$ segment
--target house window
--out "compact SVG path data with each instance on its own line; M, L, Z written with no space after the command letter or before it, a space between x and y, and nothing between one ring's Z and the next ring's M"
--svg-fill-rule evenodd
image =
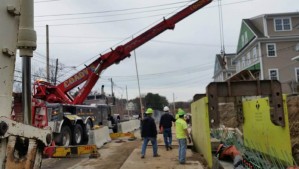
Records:
M296 82L299 82L299 68L295 68L295 72Z
M279 80L279 78L278 69L269 69L269 79L272 80Z
M243 56L242 59L242 67L243 69L246 65L245 59L246 61L245 56Z
M248 36L246 30L244 33L244 37L245 43L248 43Z
M251 63L251 56L249 51L247 54L247 65L250 65Z
M267 56L270 57L276 57L276 45L273 43L269 44L267 44Z
M289 18L276 18L275 20L274 18L275 30L276 31L290 31L291 29L291 19Z
M253 60L257 60L257 48L255 46L252 51L253 56Z
M242 48L245 44L244 35L242 35L241 38Z
M238 61L236 65L236 68L237 72L240 71L241 67L240 66L240 61Z

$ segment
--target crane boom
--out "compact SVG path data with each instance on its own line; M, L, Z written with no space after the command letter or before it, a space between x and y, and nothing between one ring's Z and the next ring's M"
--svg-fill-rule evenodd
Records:
M130 56L130 52L131 52L140 46L149 41L161 33L168 29L174 29L175 24L187 17L211 2L213 0L198 0L172 16L169 18L164 20L133 39L125 44L117 47L109 52L102 55L90 64L80 71L56 86L54 86L50 83L37 81L35 84L34 97L40 99L50 102L74 104L82 104L96 83L102 71L112 65L119 62L124 59ZM77 96L73 98L66 93L83 83L85 82L84 86L82 87Z

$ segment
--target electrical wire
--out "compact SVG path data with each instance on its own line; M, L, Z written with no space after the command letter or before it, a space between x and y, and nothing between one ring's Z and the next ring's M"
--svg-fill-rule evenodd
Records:
M50 2L59 1L63 1L61 0L45 0L41 1L34 1L34 3L41 3Z
M181 2L171 3L155 5L151 6L139 7L123 9L113 10L102 11L88 12L69 13L63 14L59 14L43 15L39 15L34 17L59 17L63 16L78 15L94 14L103 13L110 13L119 12L128 11L144 9L153 8L164 6L166 6L178 4L183 3L190 2L192 1L185 1Z
M55 21L66 20L75 20L82 19L97 18L101 18L106 17L104 18L115 16L121 16L135 14L143 13L154 12L164 10L162 11L170 9L178 8L177 5L176 7L172 7L159 9L143 11L134 12L126 13L117 14L105 15L88 16L84 17L80 17L66 18L61 18L51 19L39 20L35 20L35 22ZM183 6L178 6L181 7Z
M93 22L89 22L73 23L67 23L57 24L53 24L49 25L52 27L61 26L66 26L81 25L99 24L106 23L110 23L121 22L133 20L148 18L160 16L164 16L164 14L154 14L156 15L151 15L147 16L139 17L124 19L120 19L105 21ZM38 27L44 27L44 25L39 25L41 26L35 26Z
M90 61L96 57L97 57L100 55L98 54L94 56L89 59L88 59L81 63L76 67L78 67L84 64L85 64ZM253 0L245 0L243 1L242 1L230 3L224 4L226 5L230 5L234 4L248 2ZM123 42L131 38L133 36L129 36L129 37L118 43L118 44L114 45L115 46L119 44L122 42ZM141 30L134 34L136 34L140 32L145 29L147 28L145 28ZM106 49L104 52L109 50L110 49ZM88 23L91 24L91 22ZM156 23L159 21L155 22ZM152 25L155 23L151 24Z

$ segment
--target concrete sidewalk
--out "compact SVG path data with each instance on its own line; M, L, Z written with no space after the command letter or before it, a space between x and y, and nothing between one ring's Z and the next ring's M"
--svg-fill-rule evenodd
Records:
M146 150L146 154L144 159L141 159L141 147L135 149L128 158L122 166L121 169L176 169L204 169L203 165L198 161L197 161L195 156L198 156L198 154L195 155L190 149L187 149L186 158L187 159L186 164L183 165L179 164L178 159L178 146L173 127L173 149L168 151L166 151L165 145L163 139L163 134L158 134L158 139L157 137L158 145L158 153L161 157L153 157L153 151L150 142ZM137 134L135 135L140 141L142 145L142 140L141 140L139 132L134 132Z

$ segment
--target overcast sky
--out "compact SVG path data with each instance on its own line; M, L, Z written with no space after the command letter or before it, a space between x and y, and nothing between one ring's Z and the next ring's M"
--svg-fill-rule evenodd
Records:
M183 6L190 4L188 0L35 0L35 28L37 32L38 45L32 61L33 73L40 67L45 67L45 57L46 53L45 42L45 25L48 24L50 29L50 59L57 59L67 66L76 66L76 70L69 68L62 70L63 76L57 79L61 82L83 68L84 64L88 64L102 54L132 38L159 21L165 16L166 18ZM215 59L215 55L220 52L220 34L217 1L213 2L177 24L174 30L168 30L153 39L140 47L136 51L138 70L140 81L140 88L142 95L150 92L165 96L169 102L173 102L173 94L176 101L188 101L197 93L205 93L206 87L212 80ZM242 19L249 18L268 13L299 12L299 0L222 0L222 12L223 18L225 53L235 53ZM100 90L100 85L105 85L106 94L111 92L110 77L115 83L114 90L117 97L126 98L126 86L129 100L138 96L138 86L135 67L134 52L131 57L124 60L117 65L113 65L103 72L94 90ZM22 63L18 58L17 67Z

